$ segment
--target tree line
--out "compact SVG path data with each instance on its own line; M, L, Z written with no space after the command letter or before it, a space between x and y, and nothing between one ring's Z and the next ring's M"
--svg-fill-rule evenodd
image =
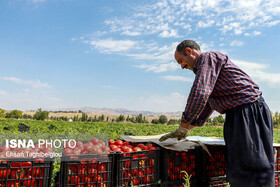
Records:
M50 112L46 111L43 111L40 107L35 113L34 115L23 114L23 111L17 110L13 110L7 113L4 109L0 109L0 118L26 119L43 120L50 119L48 120L61 121L70 121L93 122L122 122L139 123L143 123L162 124L173 125L180 124L181 120L182 119L169 119L164 115L162 115L157 118L154 118L150 123L146 118L146 117L141 114L139 114L135 116L125 116L121 114L117 117L115 118L111 118L108 116L103 115L99 116L90 117L86 114L81 111L78 112L82 113L82 116L77 115L73 117L65 117L67 116L55 117L53 116L49 117ZM212 126L221 126L225 123L225 119L222 114L213 118L209 118L206 122L205 125ZM275 113L271 112L273 124L274 129L275 128L280 128L280 113L276 112Z

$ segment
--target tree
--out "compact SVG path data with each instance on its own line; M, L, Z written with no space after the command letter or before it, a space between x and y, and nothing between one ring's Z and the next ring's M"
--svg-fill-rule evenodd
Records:
M143 116L144 115L140 114L136 116L136 123L143 123L144 122L143 117Z
M167 122L167 125L171 125L180 124L181 120L171 119Z
M22 117L24 119L32 119L33 117L32 116L27 114L23 114Z
M159 122L160 124L164 124L167 123L168 120L166 116L165 115L161 115L159 118Z
M105 117L102 113L102 115L98 117L98 122L103 122L105 118Z
M129 114L126 119L126 121L130 121L130 119Z
M89 116L85 113L82 113L81 121L83 122L87 121L88 117Z
M77 115L76 117L75 115L73 121L79 121L79 116Z
M154 124L159 124L159 120L158 119L154 119L150 122Z
M271 111L272 115L273 127L278 128L280 125L280 114L277 112L275 112L274 116L272 112Z
M225 121L225 120L222 115L220 115L218 116L213 118L211 125L223 125Z
M124 115L121 114L118 118L117 116L116 122L123 122L125 119Z
M43 111L40 107L37 112L34 114L33 118L36 120L44 120L48 118L49 112L47 111Z
M0 109L0 116L1 118L5 117L5 110L4 109Z
M23 112L19 110L14 110L6 114L6 118L16 118L17 119L22 117L22 114Z

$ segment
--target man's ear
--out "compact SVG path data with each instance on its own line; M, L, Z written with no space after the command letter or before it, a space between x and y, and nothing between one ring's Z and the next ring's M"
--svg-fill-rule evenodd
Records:
M185 49L185 54L190 55L192 53L192 49L188 47Z

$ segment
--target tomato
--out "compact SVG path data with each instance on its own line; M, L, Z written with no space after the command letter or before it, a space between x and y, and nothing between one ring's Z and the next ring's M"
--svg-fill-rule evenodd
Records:
M78 176L76 175L71 175L73 176L69 176L68 179L69 184L76 184L80 182Z
M104 145L104 146L101 147L101 151L104 153L110 153L110 151L109 147L108 147Z
M138 143L140 144L137 144L137 147L143 148L141 147L146 146L142 143Z
M95 145L95 144L99 143L99 140L97 138L93 138L89 141L92 143Z
M0 179L4 179L8 176L9 176L11 171L9 170L11 169L1 169L0 172Z
M31 168L28 173L30 174L28 175L31 175L33 177L40 177L41 174L41 177L44 173L44 168Z
M112 139L109 139L109 145L114 145L115 143L116 142Z
M138 147L134 147L133 150L133 151L137 152L138 151L142 151L142 149Z
M67 148L63 150L63 154L68 155L72 154L72 149L71 148Z
M82 151L80 147L75 147L74 149L73 147L72 154L77 155L79 155L81 152Z
M144 150L149 150L149 148L148 147L144 145L144 146L141 147L143 151Z
M34 186L35 180L36 179L27 179L29 180L24 180L23 185L26 186L30 187Z
M93 148L94 147L92 143L88 143L84 145L82 152L86 154L89 154Z
M116 140L115 144L118 145L123 145L123 141L121 140Z
M150 150L156 150L156 147L152 146L147 148Z
M75 142L73 141L66 143L65 148L74 148L75 144Z
M81 141L76 141L76 147L81 147L79 148L83 149L84 143Z
M106 146L106 143L103 141L99 141L98 145L99 144L102 148L102 146Z
M123 152L132 152L132 148L124 146L125 147L122 147Z
M109 145L110 149L113 151L115 151L116 148L118 148L116 145L112 144L113 145Z

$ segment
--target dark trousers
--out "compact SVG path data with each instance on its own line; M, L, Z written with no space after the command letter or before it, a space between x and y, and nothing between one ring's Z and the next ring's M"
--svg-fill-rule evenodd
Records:
M227 178L230 183L231 187L270 187L275 186L275 178L274 169L275 165L274 161L273 140L273 125L270 111L263 98L261 97L256 102L249 104L239 106L227 112L226 113L226 120L224 126L224 136L227 152Z

